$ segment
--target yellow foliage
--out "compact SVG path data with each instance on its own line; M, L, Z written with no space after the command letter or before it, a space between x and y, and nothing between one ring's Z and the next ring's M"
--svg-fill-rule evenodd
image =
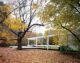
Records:
M11 18L7 18L4 23L9 26L9 28L13 29L14 30L24 30L26 27L26 25L20 21L22 20L18 18L19 19Z
M10 15L5 19L4 24L6 24L9 28L17 31L18 30L24 30L25 27L28 27L20 21L22 20L18 18L19 19L14 18ZM17 41L15 40L11 40L9 39L16 38L14 34L10 32L8 31L10 30L4 29L4 26L0 26L1 31L0 32L0 38L3 38L4 39L5 37L6 41L4 42L8 43L12 43ZM12 6L5 4L1 6L0 7L0 11L3 13L0 13L0 20L3 20L6 14L7 14L11 11L11 7Z
M54 36L53 38L53 42L54 44L58 44L59 42L59 37L58 36Z
M45 10L41 11L40 12L38 15L39 16L41 20L45 22L45 21L49 21L49 18L54 14L52 13L56 11L54 10L56 9L52 8L56 6L48 5L43 9Z
M67 39L68 41L67 34L68 34L66 30L61 29L57 29L53 31L55 36L53 38L53 42L56 44L63 45L67 45Z
M0 5L0 21L2 21L6 18L4 17L8 17L8 13L9 14L11 10L11 6L6 4L2 5Z
M10 39L16 38L14 34L10 33L11 32L4 30L6 31L0 32L0 38L2 38L6 40L5 43L11 43L9 44L13 43L16 43L16 40L12 40Z

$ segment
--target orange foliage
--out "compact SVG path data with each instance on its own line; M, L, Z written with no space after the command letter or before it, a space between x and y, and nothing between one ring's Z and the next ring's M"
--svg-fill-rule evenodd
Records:
M11 9L11 6L6 4L1 6L0 7L0 11L4 12L9 13Z
M19 19L13 18L10 14L5 20L3 23L7 25L10 29L17 31L22 30L24 30L25 27L27 27L23 22L22 24L21 19L17 18ZM3 30L1 31L0 32L0 38L6 38L7 41L5 42L9 43L16 42L15 40L11 40L11 39L15 39L16 37L14 34L7 29L4 29L4 26L0 26L0 30ZM5 4L1 6L0 7L0 11L5 12L7 15L11 10L11 6L6 4ZM5 14L2 14L3 17L5 17ZM0 18L3 19L1 16Z

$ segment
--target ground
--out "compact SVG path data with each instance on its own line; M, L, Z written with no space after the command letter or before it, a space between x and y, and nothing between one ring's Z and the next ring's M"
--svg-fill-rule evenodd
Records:
M64 54L58 51L48 50L34 49L26 49L19 51L21 50L18 50L10 48L1 48L0 46L0 63L80 63L80 59L79 61L80 57L80 54L78 53L66 53Z

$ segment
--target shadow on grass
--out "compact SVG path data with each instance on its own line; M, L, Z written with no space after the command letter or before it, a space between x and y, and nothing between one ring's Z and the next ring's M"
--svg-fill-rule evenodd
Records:
M80 59L80 52L77 51L61 51L59 49L48 49L48 50L45 48L42 49L42 48L36 48L36 49L38 49L38 50L46 50L46 51L57 51L60 52L60 54L62 54L62 55L67 55L67 56L70 56L76 58L76 59ZM30 49L28 48L26 49L25 48L23 50L31 50L32 48ZM34 48L35 49L35 48Z
M77 59L80 59L80 52L76 51L64 51L59 53L61 53L61 54L73 57Z
M77 59L80 59L80 50L79 52L77 51L61 51L58 49L53 49L41 48L24 48L21 50L20 51L25 51L36 50L40 50L53 51L58 51L60 54L69 56L73 57ZM19 50L16 49L16 51L19 51Z

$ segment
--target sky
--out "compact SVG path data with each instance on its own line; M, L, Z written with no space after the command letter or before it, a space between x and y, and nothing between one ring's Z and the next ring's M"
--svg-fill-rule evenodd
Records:
M1 1L7 1L5 0L0 0Z

